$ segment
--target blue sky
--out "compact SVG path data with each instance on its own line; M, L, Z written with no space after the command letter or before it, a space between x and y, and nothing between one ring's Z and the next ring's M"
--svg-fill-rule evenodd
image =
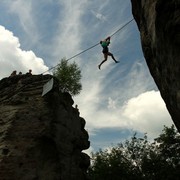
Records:
M103 64L101 70L98 69L98 65L103 59L102 48L98 46L73 59L69 63L75 61L79 66L82 72L82 83L83 89L80 95L74 98L75 104L79 104L80 114L86 121L86 128L89 132L91 144L89 151L97 150L100 148L107 148L132 136L134 132L138 132L139 134L148 133L149 138L153 138L160 134L164 125L170 126L172 121L158 90L150 74L144 59L140 43L140 35L135 20L112 37L109 49L120 63L116 64L109 58L107 62ZM132 19L131 5L130 0L107 0L103 2L100 0L31 0L26 1L22 0L0 0L0 65L1 69L0 78L7 77L14 70L25 72L32 68L34 74L39 74L56 65L64 57L69 58L99 42L101 40L112 34L126 23Z

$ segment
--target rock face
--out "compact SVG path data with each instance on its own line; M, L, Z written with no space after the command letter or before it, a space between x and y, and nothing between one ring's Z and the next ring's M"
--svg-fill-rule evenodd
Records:
M165 102L168 110L178 130L180 131L180 0L172 0L168 1L160 0L131 0L132 4L132 11L140 32L143 52L148 66L151 74L153 77L161 93L161 95Z
M86 172L90 162L89 157L81 151L89 148L88 133L84 128L85 126L85 120L79 116L78 110L72 107L74 102L69 94L59 92L58 82L55 80L53 89L43 97L41 96L43 87L44 84L53 77L49 75L18 75L13 77L5 78L0 81L0 180L76 180L83 180L87 179Z

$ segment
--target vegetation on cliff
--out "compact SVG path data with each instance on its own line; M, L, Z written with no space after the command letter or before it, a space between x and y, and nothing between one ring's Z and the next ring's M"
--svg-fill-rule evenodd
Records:
M82 89L82 86L80 81L81 79L81 71L77 64L74 62L70 64L68 62L66 59L62 59L55 69L53 73L54 76L58 78L61 90L69 93L73 96L78 95Z

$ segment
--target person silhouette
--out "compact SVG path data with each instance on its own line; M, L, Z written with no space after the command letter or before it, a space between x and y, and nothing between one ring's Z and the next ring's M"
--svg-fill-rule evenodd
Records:
M10 76L14 76L17 75L17 71L15 69L11 74Z
M32 75L32 70L30 68L29 71L25 74L28 75Z
M110 37L108 37L104 40L100 41L100 43L103 49L102 52L104 55L104 59L98 66L99 69L101 69L101 65L105 62L107 61L108 57L108 56L112 56L110 57L116 62L114 63L118 63L118 62L115 58L113 54L110 52L109 53L109 48L108 47L110 43Z

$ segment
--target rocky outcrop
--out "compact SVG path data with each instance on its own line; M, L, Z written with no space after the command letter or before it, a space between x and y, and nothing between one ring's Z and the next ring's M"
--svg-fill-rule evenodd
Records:
M86 171L90 163L89 156L81 151L89 148L88 134L85 129L85 120L79 116L79 111L72 106L74 102L69 94L60 92L57 80L55 78L53 89L43 97L41 96L43 87L44 84L53 77L49 75L19 75L2 79L0 82L0 180L76 180L86 180Z
M180 0L172 0L168 1L160 0L131 0L132 4L132 11L140 32L143 52L148 66L151 74L153 77L160 91L161 95L165 102L168 110L178 130L180 131L180 47Z

